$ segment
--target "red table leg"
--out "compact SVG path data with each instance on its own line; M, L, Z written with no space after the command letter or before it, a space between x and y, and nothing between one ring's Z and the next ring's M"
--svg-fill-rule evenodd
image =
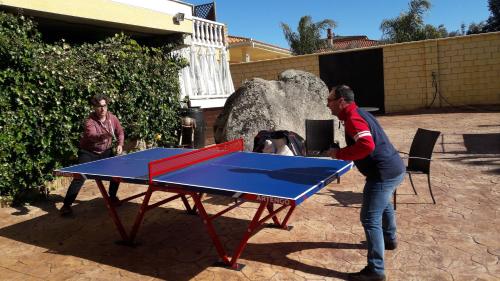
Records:
M261 224L259 220L265 207L267 204L267 202L261 202L248 228L240 242L238 246L235 250L233 256L231 260L230 265L232 268L238 268L239 266L236 262L245 248L249 238L250 238L256 228L260 226Z
M153 185L149 185L138 213L129 235L128 242L129 244L133 244L133 240L134 240L136 236L143 219L146 212L176 199L181 198L185 206L188 213L195 212L194 208L190 206L190 205L185 195L192 195L186 192L175 189L171 190L163 188L158 187ZM149 205L150 199L152 195L155 191L171 192L176 194L153 204Z
M273 203L269 203L268 205L267 203L267 208L269 212L270 213L271 213L275 210L274 209ZM273 216L272 217L273 221L275 225L279 226L281 225L277 217L275 215Z
M153 190L154 189L150 186L149 185L138 213L136 217L135 221L130 233L128 241L129 243L133 243L133 241L138 231L139 227L142 222L145 213L148 209L149 200L150 200Z
M267 208L269 212L273 219L274 224L269 224L268 227L271 227L283 229L290 230L294 227L288 226L287 223L289 219L295 208L295 205L291 205L290 208L284 218L282 222L280 222L276 215L277 213L281 211L285 206L281 206L278 210L275 211L273 207L273 203L268 203ZM272 212L276 213L272 215L274 213Z
M206 226L209 234L215 246L219 256L224 264L230 265L230 261L228 256L225 251L219 239L211 220L206 212L206 211L201 201L201 199L199 195L195 193L192 193L191 195L195 202L195 205L198 210L198 212L203 221L203 222Z
M193 192L192 196L194 200L200 216L202 219L213 242L221 261L219 264L229 267L236 270L241 270L244 265L236 263L245 248L249 239L268 219L273 218L276 225L280 226L280 228L287 228L286 223L291 215L296 205L286 206L288 205L283 205L276 210L273 210L272 203L265 201L260 202L259 206L253 218L235 250L232 257L228 256L217 234L212 221L223 213L228 212L226 211L235 207L232 206L214 215L208 215L199 196ZM288 207L290 207L285 219L280 223L276 215ZM266 207L268 208L269 214L263 218L261 218ZM238 203L234 205L236 206L242 203Z
M111 202L109 198L109 196L101 180L96 180L96 182L101 193L105 201L105 204L114 222L114 223L118 230L120 234L123 241L127 241L129 240L122 223L117 214L115 207Z

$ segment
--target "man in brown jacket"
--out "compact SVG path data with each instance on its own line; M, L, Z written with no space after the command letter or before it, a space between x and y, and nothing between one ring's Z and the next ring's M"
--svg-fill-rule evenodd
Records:
M85 121L83 134L80 140L78 159L80 164L115 156L112 149L113 141L117 141L116 148L116 153L121 154L123 149L124 137L124 131L117 117L107 110L108 97L102 94L97 94L90 100L94 110ZM85 179L81 178L74 178L70 185L64 200L64 204L60 210L62 216L72 215L72 210L71 205L75 200L80 190L84 183ZM109 195L112 202L117 202L118 198L116 196L120 182L111 181L109 187Z

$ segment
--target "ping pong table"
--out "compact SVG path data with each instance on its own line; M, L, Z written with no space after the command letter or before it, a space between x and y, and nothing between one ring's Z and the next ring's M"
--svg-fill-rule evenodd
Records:
M129 244L133 243L146 212L175 199L181 199L188 213L199 215L205 225L220 258L219 264L239 271L243 266L237 262L250 237L271 218L273 222L272 226L289 230L287 223L295 208L305 200L352 168L352 162L338 160L283 156L279 155L248 152L243 152L243 139L228 142L196 150L172 148L154 148L137 152L59 169L54 172L56 175L78 177L95 180L104 200L111 217L123 241ZM234 251L232 256L228 255L219 238L212 222L225 213L246 202L257 202L259 205L247 229ZM147 185L147 190L124 199L117 203L112 203L102 181L114 181ZM142 197L143 200L130 231L127 233L115 209L122 203ZM227 196L234 199L234 203L218 213L209 215L204 206L202 198L204 194ZM176 194L150 205L151 196L156 190ZM282 214L280 219L277 214L285 210ZM269 213L264 216L264 209Z

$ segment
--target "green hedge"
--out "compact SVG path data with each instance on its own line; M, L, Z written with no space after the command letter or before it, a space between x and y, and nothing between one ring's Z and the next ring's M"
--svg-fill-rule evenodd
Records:
M126 139L139 139L159 145L164 145L175 141L180 109L178 71L187 64L184 60L169 56L169 46L156 48L142 45L122 34L91 44L71 45L62 41L55 44L48 44L43 42L34 22L28 18L0 12L0 196L20 200L25 192L39 188L52 178L52 170L75 161L84 119L91 111L89 100L95 93L105 93L111 98L110 109L121 121L126 133Z

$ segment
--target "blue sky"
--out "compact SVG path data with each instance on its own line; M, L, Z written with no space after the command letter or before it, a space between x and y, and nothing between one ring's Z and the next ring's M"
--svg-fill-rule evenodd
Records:
M280 25L281 22L287 23L294 31L300 18L305 15L310 15L315 22L328 18L335 20L339 26L332 31L336 34L345 36L350 35L366 35L371 39L380 39L382 35L379 27L382 20L396 17L403 11L408 9L409 0L320 0L253 0L249 1L235 0L216 0L217 21L227 24L230 35L253 38L253 39L282 47L288 48L288 44L284 38ZM450 31L460 30L460 24L465 23L467 27L472 22L478 22L486 20L489 16L488 0L431 0L432 6L424 17L425 23L436 25L443 24ZM204 4L212 1L186 0L184 1L193 4Z

